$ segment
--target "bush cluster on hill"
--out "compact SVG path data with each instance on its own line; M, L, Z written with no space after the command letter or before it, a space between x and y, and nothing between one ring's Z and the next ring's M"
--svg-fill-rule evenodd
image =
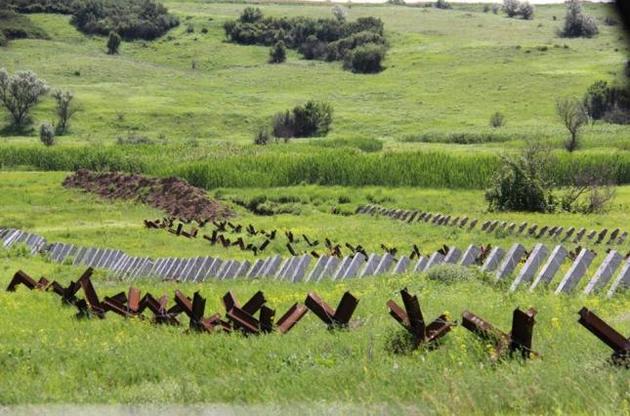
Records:
M169 13L163 5L153 0L8 0L17 12L28 13L57 13L72 14L71 22L82 32L88 34L107 35L111 32L117 32L122 38L127 40L140 39L151 40L161 36L169 30L179 24L178 19Z
M382 61L385 57L386 47L383 22L379 18L370 17L360 18L355 21L347 21L343 18L324 18L316 19L303 17L285 18L265 17L259 8L248 7L242 13L239 19L225 22L224 29L227 37L233 42L245 45L259 45L270 46L282 41L288 48L297 50L307 59L313 59L331 61L345 61L345 68L358 72L379 72L382 68Z
M627 88L623 88L615 86L609 86L606 81L600 80L592 84L588 89L584 98L583 103L589 117L593 120L603 120L610 123L621 124L630 124L630 92Z
M9 40L14 39L32 38L47 39L48 37L46 33L40 28L36 26L26 17L8 9L4 10L0 9L0 46L6 46Z
M581 3L577 0L568 0L566 3L567 10L563 29L559 33L561 37L585 37L589 38L598 34L598 28L594 18L583 13Z

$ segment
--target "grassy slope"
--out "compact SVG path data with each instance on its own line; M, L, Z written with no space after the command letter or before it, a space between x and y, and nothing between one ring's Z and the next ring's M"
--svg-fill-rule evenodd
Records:
M499 219L519 223L525 221L542 225L556 225L582 227L590 229L617 228L627 229L630 200L630 187L621 187L610 212L603 215L586 216L570 214L487 213L482 191L421 190L408 188L391 189L374 187L357 188L303 186L299 187L239 190L235 189L219 189L211 193L229 201L234 198L246 200L259 196L265 196L277 200L296 197L298 201L279 206L290 213L274 216L256 216L235 205L238 216L236 221L265 229L293 230L296 235L305 234L321 241L326 237L356 245L361 243L367 250L380 251L381 243L409 252L414 242L427 254L446 244L464 248L469 244L498 244L505 247L517 241L533 247L537 240L501 234L488 235L477 230L471 232L419 223L411 225L386 219L363 216L343 216L330 214L334 206L347 214L353 212L357 206L375 200L387 206L439 212L456 216L465 215L482 219ZM145 230L142 219L162 217L161 211L125 202L110 203L79 191L64 189L60 184L66 174L60 173L32 173L2 172L0 176L0 201L3 207L0 217L0 226L11 226L40 233L52 241L56 240L79 244L122 248L138 255L175 256L218 255L237 258L250 256L234 248L228 250L211 246L203 239L182 241L165 232ZM279 239L270 246L270 250L286 255L285 241ZM618 250L624 252L630 249L630 241ZM604 247L592 245L603 257ZM307 250L307 245L297 245L298 250ZM549 246L555 243L551 240L545 240ZM351 202L339 203L339 199Z
M555 117L553 105L556 96L579 95L596 79L614 80L621 71L626 49L618 28L600 25L601 33L596 39L558 39L555 34L564 13L563 5L538 7L535 21L523 21L480 12L481 7L447 11L433 9L380 6L352 6L350 18L372 15L383 18L392 44L385 72L378 75L357 75L342 71L338 64L304 61L292 52L287 65L266 65L267 48L232 45L224 42L222 23L237 16L244 5L194 2L166 2L169 7L184 23L160 41L125 43L120 56L106 56L103 38L85 38L69 25L67 16L31 15L32 19L50 34L52 41L31 40L17 41L1 52L2 64L12 70L31 68L54 86L75 90L84 110L77 118L71 135L62 142L104 142L132 133L178 141L194 138L205 140L249 141L256 126L273 114L310 98L330 100L337 109L333 137L378 137L399 139L428 132L442 133L487 131L488 116L498 109L507 115L506 135L531 135L559 142L564 135ZM628 128L600 125L588 130L586 137L588 146L617 145L623 147ZM275 16L288 15L329 16L329 5L263 5L264 12ZM51 119L51 99L36 110L36 120ZM601 19L612 11L608 6L586 6L589 12ZM195 34L185 34L187 24L195 26ZM197 64L197 71L190 69L193 59ZM199 33L204 26L210 33ZM547 52L536 49L547 45ZM11 136L11 141L26 140ZM391 146L418 147L411 144Z

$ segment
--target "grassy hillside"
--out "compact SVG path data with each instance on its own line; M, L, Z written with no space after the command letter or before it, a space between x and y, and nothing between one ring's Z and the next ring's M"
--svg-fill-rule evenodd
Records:
M286 65L267 65L268 48L225 43L222 23L238 16L244 5L181 1L165 3L183 23L158 41L124 43L120 56L106 56L104 37L86 37L71 26L66 15L30 15L31 19L51 36L50 41L28 40L14 42L9 49L0 50L2 65L11 70L32 69L53 86L74 90L83 109L73 124L71 135L60 140L64 143L110 143L119 136L136 135L177 142L193 139L205 141L250 142L255 128L273 114L310 99L329 100L337 110L331 138L384 138L388 146L412 148L419 144L396 142L418 140L449 141L454 132L475 135L492 134L490 148L510 146L504 142L520 143L524 137L543 138L559 145L565 134L553 111L556 96L582 95L588 85L599 79L612 81L620 77L627 55L626 44L618 26L605 26L601 20L614 12L607 5L587 5L586 10L597 18L601 33L595 39L562 39L555 36L564 16L564 5L540 6L532 22L482 12L481 6L459 6L454 10L385 6L351 6L348 17L375 16L383 19L391 45L384 73L374 75L358 75L343 71L339 63L305 61L292 52ZM598 124L585 132L586 147L613 146L626 148L627 127ZM278 16L331 16L330 5L260 5L266 15ZM506 113L507 126L491 133L487 122L494 111ZM36 122L52 118L52 100L48 100L35 111ZM34 137L28 138L9 136L11 142L33 141ZM194 33L186 33L189 25Z

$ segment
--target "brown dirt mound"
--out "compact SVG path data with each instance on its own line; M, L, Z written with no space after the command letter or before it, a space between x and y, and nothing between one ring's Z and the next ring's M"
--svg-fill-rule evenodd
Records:
M80 188L109 199L121 199L136 200L162 210L172 216L187 222L192 220L202 223L222 218L231 217L233 214L231 210L215 200L209 199L205 190L192 186L185 181L175 177L161 178L155 178L134 174L125 174L117 172L97 172L81 169L66 178L63 183L64 187Z

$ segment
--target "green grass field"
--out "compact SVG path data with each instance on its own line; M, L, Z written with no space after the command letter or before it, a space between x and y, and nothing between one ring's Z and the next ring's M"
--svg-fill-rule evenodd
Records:
M166 5L183 23L159 41L124 43L120 56L105 55L105 38L84 36L69 24L67 15L30 15L32 21L47 32L51 40L17 40L1 52L3 66L10 70L32 69L54 87L74 90L83 109L74 122L71 135L61 139L62 143L104 144L131 133L176 142L191 140L250 143L255 128L274 114L311 99L331 101L336 111L331 138L383 138L392 147L414 148L418 145L398 142L426 134L446 136L455 132L488 133L489 116L498 110L506 114L507 126L493 133L501 135L500 140L519 143L522 136L551 140L559 146L565 134L554 112L555 98L569 95L582 96L587 86L600 78L611 82L621 77L627 53L625 38L618 26L606 26L600 22L614 11L610 6L588 5L585 10L597 17L601 33L594 39L561 39L555 34L564 17L564 5L539 6L534 21L525 21L482 12L482 6L459 6L454 10L383 6L351 6L349 19L372 15L383 19L391 44L385 71L377 75L358 75L341 70L341 64L305 61L292 52L286 65L268 65L266 47L236 45L225 42L222 22L236 18L245 5L191 1L165 1ZM585 132L585 147L626 147L627 127L598 124ZM262 4L263 13L275 16L331 16L330 5ZM48 100L34 113L37 123L51 118L52 100ZM8 136L10 142L35 141L35 135L29 138ZM185 33L189 23L196 32Z
M0 292L2 376L0 380L0 402L5 405L28 403L154 403L208 403L250 406L261 411L270 406L284 414L301 407L346 406L350 413L381 412L422 414L471 413L475 414L572 413L624 414L630 412L629 381L625 370L612 368L605 363L608 349L577 323L577 312L583 305L593 309L624 333L630 331L630 297L625 293L608 300L601 296L555 296L550 289L506 295L506 287L485 282L484 277L473 273L470 280L449 284L428 280L424 274L311 284L295 284L262 280L182 284L136 281L134 285L154 293L170 293L179 288L190 294L198 289L208 298L207 311L221 311L220 297L229 289L243 299L262 289L272 305L282 311L314 289L332 304L347 289L360 298L354 329L331 333L310 313L290 334L247 338L241 336L184 334L182 328L158 328L136 319L127 321L112 315L105 320L75 321L72 309L62 307L53 295L19 289L16 294ZM1 222L42 234L50 240L122 248L136 254L180 256L213 255L239 257L239 252L217 249L198 241L183 241L164 232L143 229L141 219L161 215L156 210L128 203L110 203L78 191L61 188L62 173L0 173ZM443 243L462 245L475 242L509 245L514 238L457 232L447 237L440 228L422 224L404 225L389 220L329 214L330 208L349 198L348 210L369 198L390 206L415 207L421 202L427 209L484 216L480 192L374 188L306 187L237 190L227 188L214 192L223 199L248 198L262 194L279 197L289 195L308 202L293 203L300 214L258 218L237 207L239 222L306 233L317 237L331 235L340 239L366 243L375 251L380 241L401 246L415 242L428 252ZM539 312L533 346L543 357L524 364L518 360L491 364L487 347L462 328L455 328L438 350L403 355L394 353L389 345L402 330L387 314L385 302L405 286L419 295L427 317L446 312L455 320L467 308L507 330L513 307L536 307ZM26 256L18 249L3 253L0 263L0 283L5 286L17 268L35 276L45 275L67 283L83 270ZM569 215L546 216L503 214L503 218L599 227L625 224L630 191L621 187L617 204L609 215L588 217ZM100 294L114 294L128 286L98 271L95 282ZM273 246L272 250L283 253L281 246Z
M49 149L38 143L39 123L53 119L53 99L47 98L35 109L33 131L18 135L0 121L0 227L20 228L58 242L121 249L132 255L163 257L216 256L252 260L252 253L210 245L205 239L181 239L161 230L146 230L142 220L163 217L161 211L129 201L110 201L60 185L74 169L117 170L183 178L234 209L237 223L363 246L369 252L382 252L381 243L407 254L415 243L425 255L445 245L464 249L470 244L508 247L519 241L529 249L541 241L551 248L558 242L502 233L487 233L353 214L359 205L370 204L521 223L630 230L630 127L600 123L585 127L580 150L570 156L562 148L566 134L554 111L556 97L579 96L596 80L619 81L628 56L627 39L619 27L602 24L614 9L603 4L585 4L585 10L597 19L601 33L593 39L561 39L555 34L564 19L564 5L537 6L535 20L525 21L482 12L482 5L456 5L453 10L383 5L351 5L349 19L372 15L383 19L390 44L385 71L376 75L357 75L343 70L341 64L302 60L294 50L284 65L268 65L268 48L226 43L222 23L237 17L246 4L168 0L165 4L183 23L155 42L124 42L118 57L105 54L105 37L86 37L69 24L69 15L29 14L32 30L44 32L49 39L15 39L0 49L0 68L34 71L54 87L73 90L81 107L68 133ZM223 312L220 298L230 289L242 300L262 289L278 316L313 290L334 305L346 289L361 299L350 330L330 331L310 312L288 335L243 336L187 333L185 327L157 327L138 319L78 320L54 295L20 288L15 294L2 291L17 270L67 283L84 270L27 254L22 246L0 251L0 413L25 405L77 405L198 406L171 410L190 413L212 408L231 414L521 414L630 415L630 378L627 370L607 364L611 351L577 322L580 307L589 307L626 336L630 335L630 290L606 299L605 293L587 296L580 291L605 257L607 246L582 241L598 255L574 294L555 296L550 286L508 294L508 287L473 269L454 283L435 281L427 273L298 284L267 279L176 283L145 279L132 283L143 291L172 296L177 287L189 295L198 290L207 298L206 313ZM489 213L483 194L503 152L514 152L532 141L545 142L557 158L552 175L562 186L582 167L611 168L617 180L616 198L604 214ZM388 314L385 302L405 287L418 296L427 319L446 313L456 321L467 308L508 332L514 307L538 309L533 347L542 357L525 362L518 359L492 363L491 346L456 326L437 350L398 354L391 347L404 331ZM332 131L327 138L295 140L263 147L251 145L254 131L276 113L311 99L328 101L336 108ZM276 16L331 16L331 4L264 3L259 5L265 14ZM101 297L127 290L129 284L98 269L93 280ZM273 215L259 216L241 206L264 196ZM117 145L118 137L147 136L153 145ZM493 130L487 123L496 110L506 114L507 126ZM277 239L265 254L288 254L283 239ZM630 251L630 240L615 248L624 255ZM310 251L302 242L295 249Z

